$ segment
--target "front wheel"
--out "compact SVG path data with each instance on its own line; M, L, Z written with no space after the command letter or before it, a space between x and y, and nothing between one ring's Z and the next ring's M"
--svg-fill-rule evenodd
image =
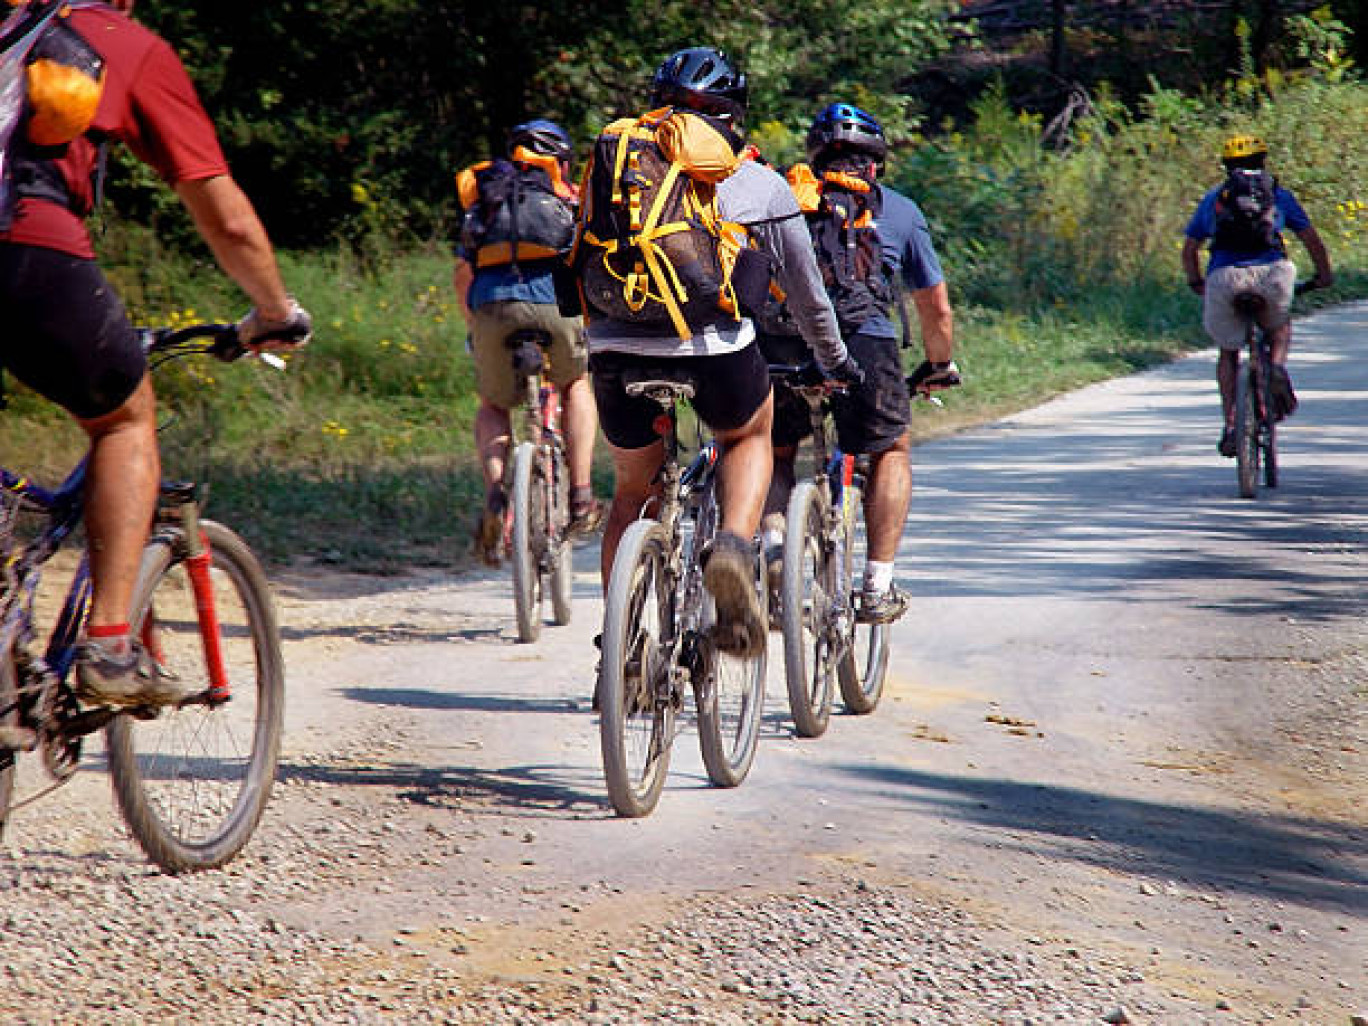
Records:
M0 727L18 727L20 719L15 667L11 651L0 653ZM13 793L16 757L17 753L13 749L0 747L0 837L2 839Z
M546 509L544 477L538 466L536 447L530 442L522 442L515 449L513 466L511 554L514 598L519 642L527 643L536 642L541 629L542 581L540 558L546 544Z
M885 624L862 624L856 623L845 653L838 664L838 677L844 704L851 713L862 715L870 713L876 708L881 697L889 660L889 627ZM858 516L862 508L862 496L857 490L848 500L845 516L845 562L853 590L856 568L865 565L865 542Z
M670 635L673 631L673 585L667 569L668 551L665 530L655 521L637 520L624 532L615 556L605 603L599 687L601 748L606 786L612 806L619 816L634 818L648 815L657 804L666 778L673 740L676 709L671 690Z
M284 674L276 616L263 572L247 545L228 528L208 520L200 523L211 557L206 578L219 624L217 639L232 696L227 701L190 703L161 709L147 721L125 714L114 719L106 730L109 767L117 803L129 829L147 855L165 871L175 873L220 867L236 855L250 839L267 804L277 769L284 704ZM198 609L206 595L197 595L179 531L157 535L144 552L130 623L148 650L153 672L180 678L197 691L208 691L211 682Z
M1238 377L1235 416L1236 450L1236 461L1239 495L1243 498L1254 498L1257 491L1260 453L1259 434L1259 420L1256 406L1257 398L1249 373Z
M797 734L808 739L821 736L828 727L834 684L833 640L837 637L840 588L838 566L827 540L827 500L814 482L804 480L795 487L787 507L780 604L784 647L785 671L789 703Z
M550 593L552 608L552 621L557 627L569 624L572 616L573 561L574 545L568 534L569 520L569 495L568 472L562 451L558 447L551 450L554 463L553 483L546 488L549 506L554 512L554 521L558 525L556 547L551 555L550 574Z

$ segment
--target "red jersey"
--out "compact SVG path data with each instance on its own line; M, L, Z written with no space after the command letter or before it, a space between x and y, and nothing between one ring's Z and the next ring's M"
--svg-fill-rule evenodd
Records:
M169 184L213 178L229 173L216 133L179 58L164 40L110 7L79 8L70 13L70 25L106 60L106 80L96 115L88 133L71 142L65 155L54 162L65 180L74 210L43 199L29 197L19 200L14 225L0 239L62 251L78 257L93 259L95 254L83 220L94 204L93 178L98 160L98 146L89 136L100 135L125 144Z

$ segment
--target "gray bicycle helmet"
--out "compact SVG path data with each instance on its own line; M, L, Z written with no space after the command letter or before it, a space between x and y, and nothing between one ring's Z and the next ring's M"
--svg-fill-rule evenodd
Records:
M746 77L723 52L709 47L695 47L678 51L666 59L655 72L651 85L651 102L653 106L678 106L739 123L744 120L748 103L748 86Z

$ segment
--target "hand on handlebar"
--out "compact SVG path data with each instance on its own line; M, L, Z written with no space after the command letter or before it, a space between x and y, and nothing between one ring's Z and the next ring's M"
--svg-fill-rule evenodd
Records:
M959 369L953 360L935 363L924 360L906 380L911 393L927 395L934 391L955 387L963 384Z
M865 373L853 357L848 355L843 362L832 368L822 370L822 375L825 380L848 388L857 387L863 384L865 380Z
M310 342L312 331L312 320L310 314L291 296L289 315L284 320L276 321L264 319L254 306L237 324L238 339L243 346L252 351L301 348Z

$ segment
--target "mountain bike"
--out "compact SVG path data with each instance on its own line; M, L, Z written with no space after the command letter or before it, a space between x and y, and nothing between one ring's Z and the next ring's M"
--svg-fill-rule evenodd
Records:
M1241 498L1256 498L1261 460L1265 487L1277 488L1279 474L1276 441L1276 424L1281 418L1275 404L1271 345L1259 323L1266 301L1261 294L1247 292L1234 295L1234 308L1245 321L1245 346L1247 353L1245 373L1237 378L1235 417L1236 461L1238 489ZM1317 287L1315 279L1295 284L1294 294L1300 294Z
M720 451L714 441L703 446L688 467L680 470L676 406L694 395L692 384L656 378L625 381L627 395L648 397L662 407L654 425L664 447L659 496L623 534L612 566L605 604L600 673L600 735L605 778L611 803L621 817L642 817L654 810L663 789L687 689L693 689L702 758L712 784L734 788L744 780L753 762L758 741L766 677L766 653L743 659L719 650L711 630L717 621L714 603L704 587L700 556L717 531L719 515L715 495L715 473ZM766 602L763 561L756 551L755 586L764 610Z
M535 328L513 332L506 341L524 392L523 429L506 474L505 491L510 497L506 515L506 529L512 569L515 609L519 642L535 642L540 635L545 584L549 584L553 624L564 625L570 623L573 574L573 545L568 532L570 521L569 476L563 440L559 428L560 403L556 387L543 377L544 351L551 341L549 333Z
M784 644L785 673L790 709L799 737L819 737L827 729L836 681L847 709L856 714L872 713L881 696L889 659L889 636L887 624L857 624L855 567L863 562L862 503L869 462L828 445L827 404L832 389L811 366L771 366L771 375L807 402L811 417L814 476L795 485L787 505L779 606Z
M82 520L87 463L84 458L57 489L49 490L8 469L0 468L0 830L10 809L18 753L39 751L54 784L22 802L26 805L71 779L80 762L84 737L104 729L107 761L117 806L136 841L150 859L168 873L215 868L229 861L247 844L262 816L276 775L284 701L284 673L276 615L262 568L245 542L225 526L200 516L204 490L191 482L163 482L153 530L144 549L129 622L144 651L145 671L194 683L192 695L177 704L119 709L81 706L70 681L92 594L88 556L82 554L47 643L40 645L33 615L42 567L71 539ZM234 325L203 324L179 329L143 330L143 340L154 368L171 359L207 352L225 361L245 355Z

